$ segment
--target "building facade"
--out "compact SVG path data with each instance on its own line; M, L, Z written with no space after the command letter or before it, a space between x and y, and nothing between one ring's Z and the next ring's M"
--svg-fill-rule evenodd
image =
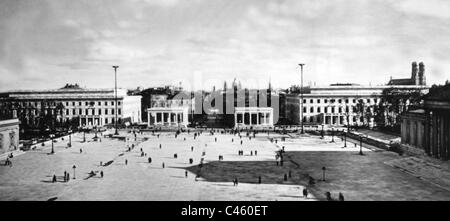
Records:
M114 89L91 89L81 88L77 85L66 85L65 87L54 90L41 90L15 91L0 93L0 114L3 115L18 118L23 125L32 126L38 125L52 118L58 124L63 124L69 122L79 126L99 126L114 125L116 117L116 103ZM126 120L132 123L141 123L141 96L128 96L125 89L117 89L117 115L118 123L122 123Z
M0 155L1 155L8 152L14 151L19 149L19 123L18 119L10 119L8 120L0 120Z
M371 126L375 125L373 117L376 106L380 103L383 90L389 88L393 88L401 90L419 90L424 92L428 90L427 86L413 85L402 85L364 86L352 84L335 84L330 86L318 87L311 87L304 91L302 100L300 94L287 94L286 102L286 115L295 124L301 124L300 116L303 116L303 124L308 125L322 125L336 126L359 125L365 124ZM303 109L300 108L300 102L303 102Z
M450 84L430 89L430 93L425 96L423 108L418 110L410 111L402 116L402 144L421 149L428 155L437 158L444 160L450 159Z

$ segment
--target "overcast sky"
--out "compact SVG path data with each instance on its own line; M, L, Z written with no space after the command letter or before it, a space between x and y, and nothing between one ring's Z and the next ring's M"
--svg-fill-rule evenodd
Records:
M428 83L441 83L450 78L450 1L441 0L286 0L74 0L0 0L0 90L58 88L67 83L77 83L86 87L105 88L114 86L114 73L111 65L119 65L119 86L130 88L173 84L182 81L184 86L191 84L208 87L215 82L221 87L224 80L231 82L234 77L241 79L243 85L265 86L270 78L274 87L287 87L300 82L300 70L297 63L306 63L304 71L304 83L314 82L318 85L340 82L350 82L373 85L386 83L390 77L403 78L410 77L411 61L425 62Z

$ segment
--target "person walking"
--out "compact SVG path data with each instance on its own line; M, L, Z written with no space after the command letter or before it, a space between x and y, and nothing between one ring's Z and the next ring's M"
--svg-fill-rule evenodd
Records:
M165 168L165 165L163 161L162 166L162 168Z
M104 174L102 170L100 173L101 178L103 178Z
M55 183L57 180L56 175L53 175L52 182L53 183Z
M151 157L148 158L148 163L151 163L152 161Z
M186 169L185 174L185 178L189 177L188 176L188 171Z
M308 196L308 190L305 188L303 188L303 197L306 199Z
M80 154L83 152L81 148L80 149Z
M125 165L127 165L128 161L129 160L125 159Z
M344 201L344 197L342 193L340 191L339 193L339 201Z

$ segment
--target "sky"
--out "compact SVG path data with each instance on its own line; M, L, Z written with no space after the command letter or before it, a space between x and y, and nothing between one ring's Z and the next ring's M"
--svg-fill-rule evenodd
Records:
M412 61L425 62L427 84L443 84L450 76L450 1L440 0L211 0L0 0L0 91L23 89L53 89L62 87L67 83L76 83L89 88L110 88L114 86L114 74L113 65L118 65L118 85L125 88L150 87L172 84L191 89L222 87L225 80L229 86L234 78L240 79L243 86L258 88L267 87L269 80L276 89L300 84L300 63L304 63L304 85L326 85L332 83L357 83L367 85L385 84L391 78L406 78L410 76Z

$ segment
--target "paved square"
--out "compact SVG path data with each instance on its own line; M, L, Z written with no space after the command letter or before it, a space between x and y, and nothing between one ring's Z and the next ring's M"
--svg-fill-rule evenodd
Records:
M128 137L130 141L124 139L102 138L101 142L92 141L93 134L86 134L88 142L82 143L83 134L75 134L72 138L73 147L66 149L67 139L55 143L55 154L49 155L51 143L13 158L13 166L0 166L0 200L47 200L57 196L56 200L249 200L323 200L325 191L330 191L335 198L338 192L342 192L347 200L450 200L450 192L390 165L385 162L403 158L391 152L376 152L363 148L365 156L358 156L359 149L354 147L342 148L343 142L336 138L336 143L330 143L330 137L322 138L307 135L303 136L290 135L282 142L281 135L270 133L269 137L276 138L278 142L270 142L266 134L257 134L255 138L242 137L242 146L238 135L216 133L213 137L206 131L195 140L192 133L183 133L176 138L173 133L160 133L159 137L150 133L138 134L135 142L132 133L121 131L121 137ZM275 155L284 145L286 152L285 162L282 167L276 164ZM312 194L308 199L303 199L301 192L306 185ZM308 187L307 176L315 177L317 184ZM62 182L64 171L70 172L70 182ZM322 166L326 167L326 181L322 181ZM53 174L58 175L58 182L51 183ZM231 181L236 177L240 183L235 187ZM105 163L112 160L112 164L100 167L100 162ZM199 169L200 158L204 158L203 168ZM89 171L98 172L95 176L89 178ZM77 179L72 179L74 174L72 165L76 165L75 175ZM128 146L133 144L135 148L128 152ZM239 150L245 151L243 156L238 155ZM223 161L218 161L219 155L223 155ZM102 179L99 174L101 170L105 174ZM195 177L200 171L200 178L196 181ZM141 157L141 150L148 155ZM194 164L188 163L191 157ZM153 162L147 161L150 156ZM257 183L261 176L261 184ZM289 179L284 180L285 174ZM188 176L184 177L187 170Z

